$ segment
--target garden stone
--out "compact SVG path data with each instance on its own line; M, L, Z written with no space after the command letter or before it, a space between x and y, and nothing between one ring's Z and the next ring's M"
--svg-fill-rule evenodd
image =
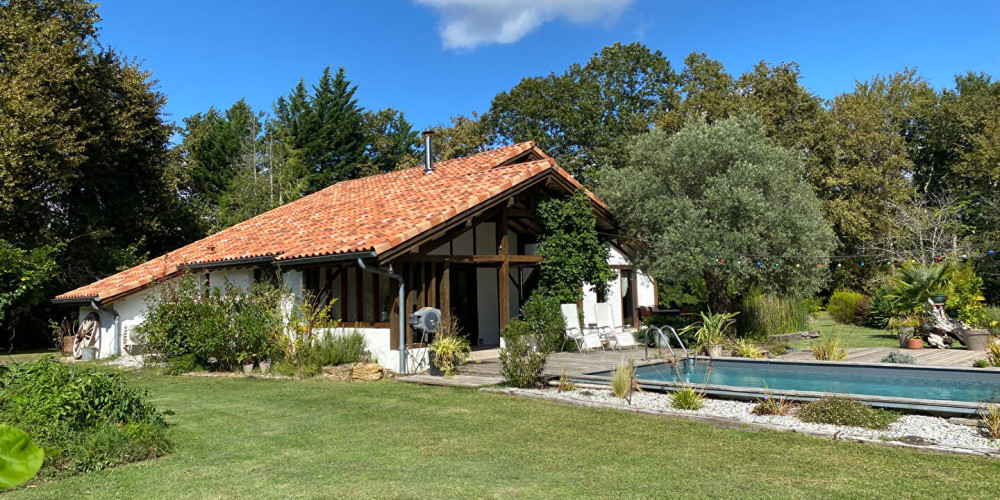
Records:
M378 363L357 363L352 370L352 380L357 381L375 381L383 379L384 370Z
M350 381L352 378L352 370L355 364L349 363L335 366L324 366L322 369L322 377L329 380Z

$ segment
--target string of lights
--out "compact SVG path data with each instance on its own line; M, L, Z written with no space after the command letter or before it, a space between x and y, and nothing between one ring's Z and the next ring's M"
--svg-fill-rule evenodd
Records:
M744 254L720 252L699 247L678 246L677 249L703 254L719 263L731 263L747 265L752 265L756 267L779 267L783 264L800 267L808 261L815 263L815 267L824 267L823 262L815 262L818 260L828 262L835 267L842 267L843 263L856 262L861 267L877 265L884 265L891 266L898 263L908 261L914 263L918 262L918 258L928 257L937 262L942 262L954 255L963 260L969 258L970 254L977 255L980 250L970 247L954 248L947 254L936 253L932 249L925 252L915 252L908 255L897 255L893 258L886 258L887 252L876 253L838 254L827 255L803 254ZM653 245L653 241L617 234L597 232L600 235L634 241L646 244ZM988 249L983 256L994 257L997 252L993 249Z

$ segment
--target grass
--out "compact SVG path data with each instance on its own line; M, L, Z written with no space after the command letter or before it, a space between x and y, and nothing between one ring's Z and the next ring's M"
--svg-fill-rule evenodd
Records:
M6 351L0 351L0 365L15 362L26 362L35 361L45 354L53 354L57 356L61 356L59 349L49 348L43 348L39 349L33 349L29 350L8 352Z
M822 337L832 337L839 336L850 348L865 347L899 347L898 337L894 334L884 330L848 325L844 325L837 323L824 311L814 320L809 323L809 330L819 331ZM805 339L788 344L792 348L808 350L814 339Z
M725 429L698 422L563 405L471 390L412 385L392 382L352 383L317 380L220 379L196 377L170 377L141 373L128 376L133 382L147 386L159 407L174 410L169 433L177 449L164 458L90 474L40 483L2 495L4 499L77 498L126 499L167 498L202 499L233 498L600 498L615 497L648 498L991 498L1000 488L999 461L819 439L796 434Z

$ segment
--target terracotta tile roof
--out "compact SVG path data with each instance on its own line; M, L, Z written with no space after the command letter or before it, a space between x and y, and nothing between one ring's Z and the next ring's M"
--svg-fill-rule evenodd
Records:
M106 302L137 290L154 281L178 272L185 265L212 263L270 257L277 261L336 254L370 251L382 254L474 207L489 200L550 169L579 188L583 187L531 142L498 148L462 158L437 163L433 173L425 174L422 166L341 182L226 229L140 265L58 296L56 300L95 298Z

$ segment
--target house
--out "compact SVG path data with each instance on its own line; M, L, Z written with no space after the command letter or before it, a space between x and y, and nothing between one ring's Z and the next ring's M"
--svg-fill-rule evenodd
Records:
M498 346L504 325L519 314L519 306L537 286L541 258L536 253L539 230L534 209L542 197L585 189L531 141L435 164L344 181L226 229L140 265L55 297L54 302L79 307L80 319L92 311L100 312L101 326L98 357L132 353L128 335L143 319L146 297L158 281L186 272L203 273L209 286L221 286L226 280L244 286L277 268L285 287L297 297L309 293L334 301L333 312L345 326L359 328L367 338L369 349L381 364L391 369L411 370L425 359L425 345L408 330L406 316L424 306L439 308L445 322L454 314L474 346ZM655 305L655 284L635 269L612 237L611 263L618 276L604 299L614 304L618 322L636 323L636 307ZM605 205L588 191L601 234L616 235L615 221ZM598 299L592 291L587 291L583 310Z

